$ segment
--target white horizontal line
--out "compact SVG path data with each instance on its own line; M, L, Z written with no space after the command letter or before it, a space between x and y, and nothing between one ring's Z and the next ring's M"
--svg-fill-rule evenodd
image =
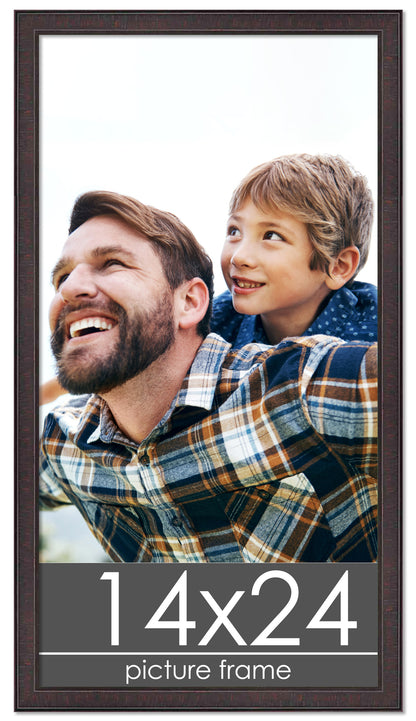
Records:
M244 656L248 657L253 656L377 656L379 652L296 652L290 651L266 652L248 652L244 651L226 652L202 652L186 651L182 652L154 651L150 652L142 651L133 652L127 651L96 652L92 651L80 652L73 651L69 652L60 651L50 652L45 651L38 654L42 656L144 656Z

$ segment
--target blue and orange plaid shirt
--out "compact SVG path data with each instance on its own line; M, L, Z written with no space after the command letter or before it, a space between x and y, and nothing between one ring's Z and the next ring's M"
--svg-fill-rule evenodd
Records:
M41 442L40 477L40 509L51 508L74 503L109 556L117 562L364 562L377 560L377 347L363 342L345 343L327 335L287 339L275 347L252 344L235 351L220 337L211 333L204 341L167 414L139 446L123 435L115 424L106 402L97 395L74 397L47 415Z

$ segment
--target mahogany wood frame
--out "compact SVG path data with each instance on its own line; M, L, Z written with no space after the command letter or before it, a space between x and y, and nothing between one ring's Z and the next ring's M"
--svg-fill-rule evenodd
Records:
M401 106L401 57L402 11L325 11L166 11L144 12L122 11L20 11L15 11L16 93L15 191L16 367L16 434L15 457L16 509L16 710L156 710L208 711L233 710L401 710L401 705L401 476L402 389L401 304L401 187L402 181ZM380 466L381 488L380 623L380 683L377 689L216 690L42 690L37 687L37 499L38 385L38 218L38 41L41 34L112 34L275 34L352 33L377 35L379 46L379 254L380 324Z

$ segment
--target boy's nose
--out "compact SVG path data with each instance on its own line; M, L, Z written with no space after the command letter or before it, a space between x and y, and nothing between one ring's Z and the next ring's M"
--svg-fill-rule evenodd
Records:
M248 267L253 268L257 266L257 262L256 255L253 248L252 244L245 242L241 242L236 249L231 258L231 263L236 267Z

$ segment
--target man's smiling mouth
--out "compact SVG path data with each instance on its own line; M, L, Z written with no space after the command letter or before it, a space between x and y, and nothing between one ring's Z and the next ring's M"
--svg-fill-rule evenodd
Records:
M69 327L69 334L70 338L74 338L93 333L111 330L114 324L101 317L89 317L71 323Z

